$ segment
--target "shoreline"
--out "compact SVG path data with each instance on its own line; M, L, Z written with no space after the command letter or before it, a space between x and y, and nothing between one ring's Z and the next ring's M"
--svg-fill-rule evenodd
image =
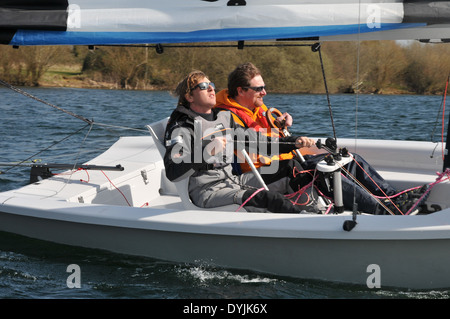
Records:
M117 83L95 80L96 76L94 75L88 75L82 72L80 67L62 67L58 65L47 70L38 82L37 88L72 88L95 89L138 91L172 91L174 88L163 85L142 85L137 88L123 88ZM382 95L442 95L444 92L439 92L435 94L429 93L422 94L398 88L390 87L380 90L376 90L362 87L359 91L359 94ZM287 91L271 90L270 93L275 94L326 94L325 90L322 92L311 92L299 90L289 92ZM346 89L338 90L329 93L332 94L356 94L357 92L350 88ZM23 85L11 84L15 86L21 86ZM223 88L218 88L218 91Z
M172 89L165 86L161 86L149 85L145 88L122 88L116 83L97 81L81 75L78 75L70 79L63 76L63 79L46 78L40 81L37 87L46 88L58 88L65 87L72 88L95 89L126 90L127 91L171 91ZM359 94L388 95L440 95L443 93L437 94L419 94L410 91L391 88L389 88L376 92L368 90L360 90ZM286 92L270 91L274 94L326 94L326 92L319 93L315 92ZM342 91L335 92L330 92L330 94L356 94L356 92Z

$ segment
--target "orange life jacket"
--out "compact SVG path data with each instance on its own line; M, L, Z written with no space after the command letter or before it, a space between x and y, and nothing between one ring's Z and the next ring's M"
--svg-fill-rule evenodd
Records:
M222 90L216 94L216 107L222 109L226 109L230 111L236 123L244 127L253 129L257 131L264 131L268 135L279 136L278 130L271 128L266 118L266 111L269 109L264 104L260 107L256 107L253 111L240 105L232 98L228 94L228 90ZM264 165L270 165L272 161L290 159L295 155L291 152L272 156L269 158L265 156L257 154L249 154L256 168L258 168ZM246 162L240 164L242 172L247 172L251 170L250 165Z

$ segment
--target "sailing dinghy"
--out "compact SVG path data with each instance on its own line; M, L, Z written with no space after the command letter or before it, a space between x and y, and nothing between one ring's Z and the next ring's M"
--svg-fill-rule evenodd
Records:
M224 267L250 270L278 275L386 287L402 287L414 289L449 288L450 283L450 187L447 154L448 144L412 141L338 139L339 147L361 155L398 189L430 184L425 214L385 215L357 214L348 210L338 214L287 214L249 213L237 206L220 207L211 211L192 205L187 190L187 179L174 183L166 179L162 157L165 150L161 141L167 119L148 125L148 134L121 138L104 153L81 165L82 170L68 168L66 173L50 177L44 175L50 169L63 167L54 164L34 165L34 171L41 169L29 185L0 193L0 230L64 244L103 249L118 253L145 256L177 262L196 263L201 262ZM191 43L196 42L308 39L321 40L400 39L440 40L450 39L450 9L447 1L314 1L225 0L119 1L83 1L35 1L32 6L25 0L0 5L0 42L9 45L102 45ZM89 182L84 181L84 170L89 170ZM435 149L445 150L441 155Z

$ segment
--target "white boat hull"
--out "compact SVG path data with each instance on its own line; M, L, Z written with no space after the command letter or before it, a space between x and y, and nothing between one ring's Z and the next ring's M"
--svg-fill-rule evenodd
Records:
M435 185L427 202L439 206L442 210L427 215L405 216L391 216L357 215L357 226L351 231L343 231L343 222L352 219L350 211L337 215L305 215L248 213L241 211L214 211L201 209L189 210L185 209L173 186L165 179L162 160L151 137L127 137L119 140L112 148L89 163L99 165L122 165L126 169L121 172L89 172L89 181L79 180L87 178L85 172L79 171L69 175L60 175L11 191L0 193L0 230L59 243L108 250L113 252L150 257L177 262L202 263L232 268L246 269L284 276L369 285L373 282L385 286L425 289L450 287L450 205L448 181ZM357 145L356 151L365 157L394 183L412 186L435 181L439 160L430 158L429 153L436 144L421 142L379 141L361 141L341 140L339 144ZM380 155L383 149L386 155L393 149L404 162L398 163L395 158ZM425 160L413 168L414 160ZM408 145L403 150L398 145ZM410 152L413 156L404 156Z

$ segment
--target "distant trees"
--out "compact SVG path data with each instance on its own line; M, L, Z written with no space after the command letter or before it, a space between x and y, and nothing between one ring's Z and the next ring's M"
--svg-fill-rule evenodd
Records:
M353 92L356 88L365 93L398 93L435 94L442 93L445 86L445 82L450 73L450 46L446 44L426 44L415 41L404 44L400 44L394 41L368 41L359 43L353 42L332 42L323 44L325 54L329 56L333 70L329 78L333 79L337 92Z
M408 88L412 91L419 94L429 93L434 94L442 92L443 84L449 75L450 69L450 47L447 45L437 44L439 45L422 44L417 42L412 44L404 49L406 58L407 64L404 70L404 81Z
M375 93L382 93L387 89L392 88L396 89L403 81L402 76L407 62L405 59L405 54L401 47L392 41L385 41L381 42L364 42L361 47L361 58L360 70L363 70L361 79L366 88Z
M22 47L17 50L6 46L0 46L0 77L4 80L17 85L38 85L50 67L57 64L78 65L82 72L80 76L91 81L110 83L113 87L125 89L173 89L183 76L194 69L201 69L209 75L219 89L226 87L228 74L240 63L251 61L262 70L266 84L271 92L298 93L324 93L323 77L318 53L311 51L310 47L260 47L246 46L241 50L236 48L235 43L231 43L234 47L193 48L188 46L175 48L165 47L163 54L158 54L153 47L98 47L94 50L89 50L85 47L70 46ZM331 93L354 92L358 90L365 93L401 93L436 94L442 92L445 81L450 71L450 48L448 44L424 44L417 42L401 45L394 41L372 41L368 42L326 42L322 44L322 54L328 86Z
M45 72L54 64L60 62L68 51L68 47L46 46L39 46L23 47L19 49L15 49L5 46L0 46L0 76L5 80L20 85L35 86L39 85L39 81Z
M363 92L379 93L383 93L387 91L400 90L404 87L404 80L403 76L407 61L405 55L405 49L399 45L394 41L369 41L360 43L352 42L336 42L324 44L324 50L330 57L333 69L331 78L336 78L337 84L336 88L338 92L353 92L358 89Z
M195 69L203 70L214 80L219 88L227 87L227 76L238 64L248 61L255 63L262 71L271 90L279 92L298 92L302 91L319 92L323 87L322 75L317 54L313 54L309 48L251 47L245 47L242 51L235 48L211 47L191 47L187 46L179 48L166 47L163 54L157 54L154 48L140 48L100 47L86 56L83 67L83 71L90 76L96 77L100 76L103 81L113 81L120 84L120 88L143 88L137 84L145 82L151 86L162 88L172 88L189 72ZM146 67L147 73L143 72Z
M102 48L88 52L84 61L82 71L94 76L99 76L104 81L113 82L118 84L120 88L125 89L146 88L149 77L147 73L149 69L148 52L145 48L119 47L102 47Z

